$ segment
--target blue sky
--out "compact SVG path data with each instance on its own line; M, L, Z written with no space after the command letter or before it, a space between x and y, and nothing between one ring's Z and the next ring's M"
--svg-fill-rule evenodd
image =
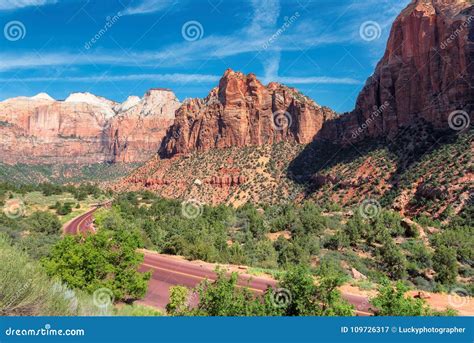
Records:
M143 96L147 89L157 87L171 88L181 100L188 97L204 97L215 86L227 67L247 73L254 72L263 82L278 81L297 88L320 104L328 106L340 112L353 109L357 94L383 54L391 25L397 14L408 4L408 0L134 0L0 0L0 70L0 100L20 95L31 96L44 91L57 99L63 99L73 92L89 92L121 102L131 95Z

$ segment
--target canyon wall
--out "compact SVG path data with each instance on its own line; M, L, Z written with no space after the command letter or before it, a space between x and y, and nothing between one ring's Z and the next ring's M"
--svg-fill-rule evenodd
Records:
M74 93L63 101L56 101L46 94L40 94L32 98L22 97L9 99L0 103L0 162L8 164L89 164L105 162L143 162L156 154L167 129L173 122L175 110L179 107L180 103L171 91L159 89L149 91L143 98L133 97L121 104L87 93Z

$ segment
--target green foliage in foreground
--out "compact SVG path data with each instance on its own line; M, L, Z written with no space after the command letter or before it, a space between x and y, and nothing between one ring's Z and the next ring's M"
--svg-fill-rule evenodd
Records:
M235 272L228 276L222 271L217 271L218 276L216 281L212 282L205 280L193 290L193 294L198 296L198 302L196 306L190 303L190 293L186 288L179 286L171 288L170 302L167 306L167 310L170 315L184 316L349 316L354 315L353 307L343 299L337 288L344 282L344 278L331 267L326 266L319 269L319 276L316 283L310 271L306 267L299 266L292 269L283 276L276 289L270 288L261 296L257 296L247 288L237 286L238 276Z
M378 290L379 294L371 300L371 304L376 308L375 315L380 316L452 316L457 314L454 310L448 310L441 312L434 311L427 305L423 299L413 298L406 296L408 289L403 283L399 281L393 284L387 280L383 280L380 285Z
M92 293L101 288L106 288L112 291L115 299L127 301L142 298L145 294L150 273L139 273L137 269L143 260L143 255L136 252L140 244L137 236L124 230L111 231L107 230L100 230L97 234L85 236L68 236L61 240L53 247L50 255L42 261L48 275L57 276L71 287Z
M166 308L169 315L176 316L354 316L354 307L343 299L338 288L343 283L345 279L331 263L321 265L318 270L316 279L304 266L298 266L285 273L275 289L270 288L261 296L256 295L247 288L237 286L238 276L235 272L228 277L223 271L217 271L217 280L213 282L206 280L191 291L181 285L170 288L170 301ZM441 312L431 309L423 299L418 299L407 296L408 289L401 281L394 283L384 278L378 290L379 294L370 301L376 316L453 316L457 314L454 310L450 309ZM192 298L197 299L197 304L193 304Z
M113 311L114 315L119 316L133 317L136 316L163 316L163 313L153 308L146 306L134 304L132 305L125 305L117 308Z
M31 260L27 254L16 247L10 245L11 241L4 235L0 235L0 316L18 315L39 316L57 316L96 315L100 312L94 305L91 297L80 291L74 291L59 282L48 277L39 263Z

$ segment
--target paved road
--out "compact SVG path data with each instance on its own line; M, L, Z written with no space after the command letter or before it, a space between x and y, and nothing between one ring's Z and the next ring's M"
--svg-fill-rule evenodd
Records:
M142 251L144 254L144 261L139 270L144 272L149 271L153 272L150 280L147 293L145 297L141 302L148 305L162 309L164 309L169 300L169 287L176 285L182 285L190 288L194 287L207 278L215 281L216 275L212 269L205 265L178 259L178 258L147 251ZM92 209L86 213L74 219L65 225L64 230L64 234L77 234L81 233L94 232L92 225L93 219L93 214L96 209ZM263 293L270 286L276 287L276 281L243 274L239 276L238 287L247 287L252 291L256 293ZM358 315L371 315L367 298L362 296L343 293L343 297L355 307Z

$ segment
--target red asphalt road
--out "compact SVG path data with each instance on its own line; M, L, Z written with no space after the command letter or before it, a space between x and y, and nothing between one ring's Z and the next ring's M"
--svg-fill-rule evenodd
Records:
M215 280L216 276L215 272L206 266L179 259L165 255L144 251L144 261L139 269L142 272L151 271L152 275L149 282L147 294L141 303L161 309L164 309L169 299L169 290L171 286L181 285L192 289L205 279L211 280ZM65 225L64 229L64 233L73 235L81 233L94 232L92 225L95 208L75 218ZM248 287L252 292L259 293L263 293L269 286L276 287L277 284L275 280L267 279L244 274L239 274L238 287ZM362 316L371 314L369 303L367 297L344 293L341 295L355 307L357 314Z

